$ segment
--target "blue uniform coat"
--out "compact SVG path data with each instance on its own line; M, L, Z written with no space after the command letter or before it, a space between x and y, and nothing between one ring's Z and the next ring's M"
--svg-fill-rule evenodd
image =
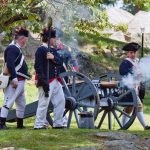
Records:
M11 76L10 75L10 79L13 79L19 77L16 73L15 67L19 64L21 60L22 54L20 51L20 50L17 46L13 45L9 45L6 49L4 53L4 60L6 64L7 62L7 67ZM28 69L25 61L23 61L23 64L22 67L17 71L26 75L28 75Z
M122 61L120 65L119 70L120 75L125 76L129 74L129 73L132 74L132 72L133 64L127 60L126 59Z
M34 67L38 76L43 78L47 80L47 61L48 61L46 57L47 57L48 48L44 47L45 46L40 46L37 50L35 54L35 63ZM48 80L58 77L61 71L60 72L60 68L62 68L63 64L63 60L59 55L56 50L57 49L51 48L51 52L54 56L54 59L53 60L49 60L49 78Z

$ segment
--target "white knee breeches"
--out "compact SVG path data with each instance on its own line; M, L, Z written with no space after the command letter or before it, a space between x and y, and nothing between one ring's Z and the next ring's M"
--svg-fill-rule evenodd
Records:
M13 105L15 101L16 107L16 114L17 118L23 118L24 116L25 106L26 102L25 104L25 99L24 90L25 80L21 80L23 81L19 81L18 85L16 89L12 87L11 82L9 85L4 91L4 104L1 110L1 117L6 118L7 118L8 112L9 110Z
M49 92L49 96L50 97L46 98L42 87L39 87L39 99L38 106L36 114L36 118L34 128L40 128L44 126L46 120L47 110L50 101L51 101L53 105L54 109L54 118L53 127L56 127L63 126L63 116L65 105L65 99L63 91L62 86L57 80L53 80L49 85L50 90Z

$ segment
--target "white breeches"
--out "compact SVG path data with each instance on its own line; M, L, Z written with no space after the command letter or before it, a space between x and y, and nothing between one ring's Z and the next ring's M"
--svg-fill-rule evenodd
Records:
M10 82L9 86L4 90L4 104L1 110L1 117L6 118L7 118L9 109L13 106L13 105L15 101L16 109L16 114L17 118L23 118L24 116L25 106L26 104L24 90L25 80L21 80L23 81L19 81L18 84L17 88L13 88Z
M36 118L34 126L34 128L39 128L43 127L46 121L47 109L50 102L51 101L53 105L54 109L54 118L53 127L56 127L63 126L63 116L65 105L65 99L63 91L62 86L59 82L59 81L55 79L49 85L49 89L50 89L49 93L49 97L47 98L46 99L45 94L42 87L39 87L39 97L38 106L36 114Z

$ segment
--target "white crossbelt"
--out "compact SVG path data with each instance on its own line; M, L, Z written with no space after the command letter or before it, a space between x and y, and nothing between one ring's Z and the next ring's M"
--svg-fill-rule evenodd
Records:
M17 72L17 75L21 76L29 80L32 78L20 72Z
M24 59L24 56L22 55L20 63L15 67L16 72L22 67Z
M137 59L137 58L133 60L129 58L125 58L125 60L129 61L134 67L136 67L139 61L139 59Z
M30 77L20 72L17 71L22 67L24 60L24 55L23 55L21 50L18 44L15 44L15 42L13 40L11 44L10 42L10 45L13 45L17 47L18 48L19 48L21 54L22 54L20 62L15 68L16 74L25 78L29 80L32 79ZM15 59L17 60L20 55L19 53L19 56Z

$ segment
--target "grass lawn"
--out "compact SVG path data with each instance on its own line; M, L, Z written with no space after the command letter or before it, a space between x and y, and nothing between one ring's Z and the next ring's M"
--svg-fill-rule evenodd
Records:
M74 148L89 147L96 147L94 148L100 147L100 143L98 143L96 139L92 134L92 133L99 132L108 132L108 130L92 129L77 129L75 121L72 122L71 127L70 129L61 129L63 130L53 129L49 128L48 130L33 130L33 126L35 118L36 117L34 117L25 120L25 124L26 128L21 130L17 129L16 128L16 123L8 123L9 130L1 131L0 132L0 148L13 147L12 149L19 148L29 149L44 150L69 150ZM150 131L144 131L137 119L136 119L131 127L126 131L118 131L121 132L134 133L139 134L143 136L150 137ZM26 84L27 103L30 103L36 100L37 100L38 93L36 87L32 85L34 84L31 82ZM145 106L145 117L149 124L150 126L150 116L149 112L150 106L149 108L150 102L150 95L148 94L147 93L144 103L145 103L144 108ZM2 90L0 93L0 101L1 107L3 101ZM114 130L113 132L119 132L115 130Z

